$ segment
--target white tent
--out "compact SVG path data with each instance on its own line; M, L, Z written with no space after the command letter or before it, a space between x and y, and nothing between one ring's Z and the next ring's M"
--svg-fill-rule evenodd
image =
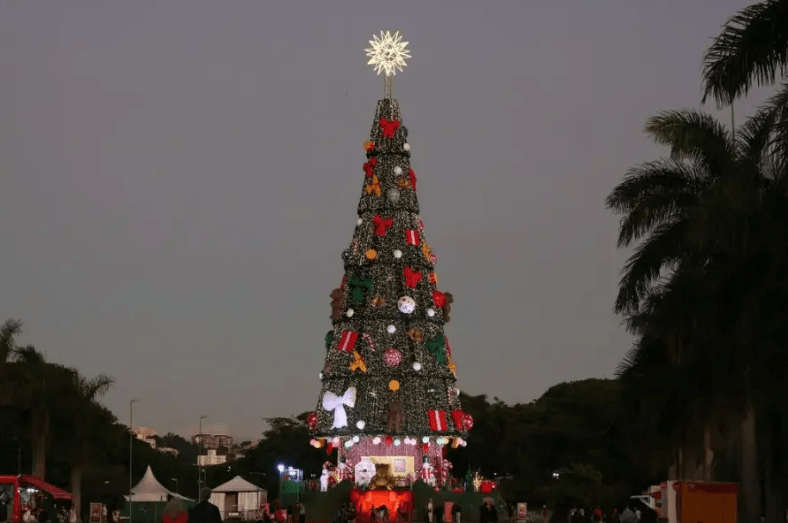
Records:
M267 499L267 491L247 481L240 476L236 477L225 483L213 489L209 501L218 507L223 519L230 517L240 517L245 520L252 520L257 519L254 514Z
M170 491L159 482L155 477L149 465L143 477L131 490L131 502L165 502L174 497L190 501L189 499ZM129 495L124 496L127 501L129 500Z

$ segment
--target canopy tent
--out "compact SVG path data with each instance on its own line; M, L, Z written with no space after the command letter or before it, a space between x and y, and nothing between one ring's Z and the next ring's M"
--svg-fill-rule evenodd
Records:
M251 483L240 476L236 477L225 483L213 489L209 501L220 509L222 519L226 519L229 517L240 517L245 520L252 520L257 519L254 513L267 501L267 491Z
M155 477L149 465L143 477L131 490L131 503L142 502L148 503L153 502L167 502L170 498L175 497L188 501L192 501L187 498L171 491L162 485ZM129 502L129 495L123 497Z

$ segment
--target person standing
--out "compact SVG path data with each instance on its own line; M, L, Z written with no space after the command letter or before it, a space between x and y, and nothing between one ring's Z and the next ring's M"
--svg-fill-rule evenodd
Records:
M627 506L621 514L620 521L622 523L638 523L639 520L635 512L630 506Z
M180 499L173 497L166 505L162 519L162 523L187 523L189 519L188 515Z
M221 515L217 506L209 502L211 494L211 489L207 488L203 488L200 492L200 502L193 507L188 512L188 523L221 523Z

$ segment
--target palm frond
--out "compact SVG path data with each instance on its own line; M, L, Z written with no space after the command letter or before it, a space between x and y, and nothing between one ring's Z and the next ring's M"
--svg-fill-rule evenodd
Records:
M729 130L713 116L694 110L685 111L666 111L650 118L645 127L645 132L651 136L656 142L671 148L671 157L678 160L696 160L708 170L710 176L716 177L722 175L735 158L735 151Z
M35 366L42 366L46 363L44 355L37 351L34 346L28 344L28 346L16 348L14 352L14 356L15 360L26 365Z
M99 397L104 395L110 390L114 383L114 378L104 374L100 374L90 379L80 377L81 394L87 401L94 401Z
M619 290L615 304L615 311L619 313L626 312L636 312L643 297L647 295L653 284L660 276L661 272L674 266L687 252L687 235L688 221L684 219L679 221L658 227L652 233L645 241L638 246L633 254L627 261L624 268L624 274L619 284Z
M618 247L627 246L653 229L679 217L689 208L697 204L698 195L705 186L705 174L692 165L674 160L659 160L642 164L628 171L623 182L616 186L606 200L606 206L620 213L627 213L620 222Z
M763 148L762 161L770 161L780 170L788 168L788 83L782 85L779 91L774 95L760 108L756 117L762 112L771 116L772 120L769 138L769 143Z
M21 320L12 319L8 319L0 327L0 365L6 362L12 355L16 347L15 342L15 338L21 334L22 330L22 324Z
M770 85L775 83L778 70L782 76L788 65L788 2L784 0L766 0L745 8L727 20L722 31L714 40L703 59L703 103L709 97L713 97L719 107L724 107L740 96L745 95L755 86Z

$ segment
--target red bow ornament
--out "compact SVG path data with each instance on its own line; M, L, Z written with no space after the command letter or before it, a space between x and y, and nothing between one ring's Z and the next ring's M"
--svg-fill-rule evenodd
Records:
M387 232L388 228L392 227L393 223L393 218L383 218L379 215L376 215L372 221L375 228L375 234L378 236L385 236Z
M459 409L456 409L451 412L452 419L459 430L466 431L470 430L473 426L473 417L469 414L464 412Z
M308 427L310 431L315 431L317 427L318 423L318 418L316 413L314 412L313 412L308 415L306 420Z
M417 179L415 174L413 170L409 168L408 177L409 179L413 190L415 191L417 188Z
M421 281L422 277L421 272L416 271L412 271L411 267L405 267L403 271L405 281L405 285L410 288L415 288L417 284Z
M379 126L382 130L384 137L389 138L393 138L395 131L400 127L400 122L395 120L396 121L390 121L382 116L379 121Z
M374 168L376 167L377 159L376 157L371 157L369 161L363 164L363 167L365 174L366 177L372 177L373 175Z

